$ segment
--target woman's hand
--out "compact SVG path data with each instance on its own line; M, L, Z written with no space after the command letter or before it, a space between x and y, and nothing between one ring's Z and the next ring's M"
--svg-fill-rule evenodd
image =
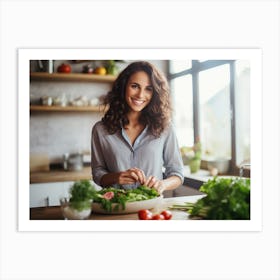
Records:
M143 185L145 182L146 178L144 173L141 169L134 167L135 168L131 168L125 171L119 172L118 180L118 184L133 184L136 182L138 182Z
M158 180L155 176L149 176L145 182L145 184L146 186L154 188L161 194L166 190L172 190L176 188L182 184L181 180L178 176L174 175L162 180Z
M144 185L149 187L154 188L161 194L165 189L163 180L159 180L154 176L149 176L145 183L144 184Z

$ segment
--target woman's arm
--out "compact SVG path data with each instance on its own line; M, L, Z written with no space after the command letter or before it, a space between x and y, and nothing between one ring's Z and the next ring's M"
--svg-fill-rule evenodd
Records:
M178 187L183 184L184 180L183 169L183 164L181 155L177 139L174 128L171 124L166 135L163 151L163 158L165 170L166 179L158 180L155 176L151 176L146 180L145 185L156 188L160 193L166 190L172 190Z
M177 187L181 184L182 185L184 181L184 169L183 162L175 131L174 127L171 125L168 132L165 142L163 152L163 158L165 170L165 174L166 178L169 178L175 176L180 179L180 183Z

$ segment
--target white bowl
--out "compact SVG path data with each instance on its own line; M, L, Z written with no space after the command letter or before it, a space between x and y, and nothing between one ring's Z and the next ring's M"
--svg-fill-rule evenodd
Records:
M156 208L160 203L161 205L163 196L160 196L155 198L147 200L138 201L132 202L127 202L125 206L126 206L124 210L120 204L117 210L115 208L118 204L113 202L112 207L112 211L110 212L102 208L102 205L99 203L92 203L92 211L96 213L105 214L124 214L137 213L139 210L144 209L151 209Z
M90 216L91 212L91 209L87 209L80 211L77 210L69 206L65 206L67 207L63 207L62 210L63 215L66 219L73 220L81 220L86 219Z
M210 172L212 170L210 169L216 168L218 170L218 174L225 174L229 171L230 165L230 160L228 159L215 159L211 160L207 160L207 167Z
M91 203L89 200L89 208L84 209L80 211L72 207L71 206L70 199L68 198L62 198L61 197L60 202L62 213L65 219L74 220L81 220L89 218L90 215L92 211L91 207L90 209Z

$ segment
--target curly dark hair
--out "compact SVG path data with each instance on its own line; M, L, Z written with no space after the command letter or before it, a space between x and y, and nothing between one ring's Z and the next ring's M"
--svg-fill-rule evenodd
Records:
M123 127L129 124L129 121L126 114L129 112L129 107L126 102L125 95L126 86L130 76L137 72L142 71L146 72L150 79L153 90L153 93L151 101L142 111L140 118L140 122L144 125L148 125L149 132L156 137L159 137L161 134L169 124L171 117L171 102L169 94L170 90L165 76L151 63L144 61L137 61L130 64L119 74L112 87L104 99L104 105L109 105L109 108L102 119L103 123L110 134L114 134Z

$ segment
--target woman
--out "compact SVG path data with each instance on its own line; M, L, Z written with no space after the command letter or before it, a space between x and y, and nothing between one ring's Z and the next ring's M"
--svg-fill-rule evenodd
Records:
M130 64L121 72L113 85L112 89L105 98L105 104L109 105L109 108L102 120L96 123L92 130L91 150L92 158L91 162L93 179L97 184L106 187L110 186L128 188L135 188L140 185L144 185L155 188L161 193L165 190L170 190L176 188L183 183L183 165L174 129L171 123L171 110L168 85L164 76L151 63L143 61L138 61ZM165 168L164 175L163 179L163 168Z

